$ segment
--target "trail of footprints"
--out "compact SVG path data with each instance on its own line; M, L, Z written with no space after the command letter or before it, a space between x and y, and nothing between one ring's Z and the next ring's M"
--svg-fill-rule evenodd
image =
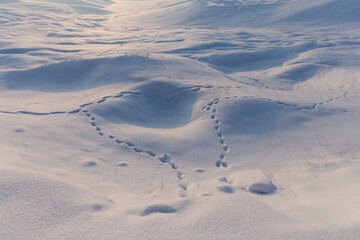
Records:
M112 135L107 134L98 126L96 122L96 118L88 111L86 110L82 110L82 112L90 121L91 126L94 128L101 137L107 137L115 143L115 144L127 147L135 153L138 154L144 154L152 158L158 159L162 164L168 164L170 165L172 169L177 170L176 174L176 176L180 182L179 187L186 192L187 188L186 184L182 183L183 177L183 173L180 171L176 169L178 169L174 162L171 161L171 157L166 153L162 154L157 154L154 152L150 150L142 149L144 148L139 147L130 141L122 140Z
M217 134L218 140L222 147L222 152L219 156L217 162L216 160L215 166L219 168L222 167L227 168L228 166L227 162L225 160L226 153L230 150L225 141L224 136L221 130L220 120L219 120L217 116L217 112L216 105L219 103L220 99L221 98L215 98L214 101L213 101L206 106L206 110L211 112L211 118L214 122L215 124L214 128Z
M221 144L222 148L222 152L219 156L217 162L216 160L215 166L219 168L222 167L227 168L228 166L227 162L225 161L226 155L230 150L230 149L226 143L223 132L221 130L221 125L220 120L217 116L217 110L216 106L220 101L225 100L230 100L238 98L238 96L230 96L232 97L216 98L211 101L211 102L201 108L211 112L211 116L210 114L211 119L215 122L214 130L215 130L219 139L219 143ZM309 106L304 106L293 104L291 104L266 98L257 98L250 96L245 96L239 99L256 99L277 104L277 105L294 108L300 110L312 110L317 109L320 105L328 104L334 101L339 99L348 97L349 91L345 91L342 96L330 99L319 103L315 103Z
M179 186L183 191L187 191L187 185L182 182L183 178L183 173L178 170L178 166L173 162L171 161L171 157L166 153L159 154L147 149L142 148L131 142L126 140L120 139L118 137L105 133L101 127L97 125L96 118L85 108L94 104L101 104L110 99L120 98L132 95L139 96L145 96L143 93L134 91L123 91L112 95L105 96L97 100L80 105L79 108L68 111L56 111L41 113L43 112L19 111L4 111L0 110L0 113L7 114L16 114L40 116L68 114L81 114L87 117L90 121L91 125L100 137L106 137L113 141L115 144L127 147L136 154L143 154L155 159L159 160L161 164L168 164L172 169L176 170L176 177L180 182ZM231 96L233 97L216 98L201 109L205 109L211 113L210 117L214 122L214 130L215 130L220 144L222 148L222 151L215 162L215 166L219 168L227 168L228 164L226 161L226 155L230 150L225 140L223 132L221 130L221 125L216 106L221 101L235 99L239 96ZM313 110L318 108L319 106L327 104L339 99L348 97L350 91L345 91L342 96L341 96L307 106L302 106L294 104L291 104L264 98L257 98L250 96L245 96L241 99L257 99L300 110ZM187 90L196 92L202 89L209 89L213 88L224 89L238 89L242 87L203 85L194 85L196 86L180 87L177 89L176 93Z
M7 114L17 114L30 115L41 116L52 115L71 114L75 114L80 112L86 107L95 104L99 104L103 103L109 99L114 98L119 98L128 96L133 95L144 96L144 94L136 91L124 91L111 95L105 96L97 100L80 105L79 108L68 111L59 111L43 112L21 111L23 110L17 111L8 111L0 110L0 113ZM329 104L333 102L342 98L347 98L350 92L346 90L342 95L335 98L331 98L328 100L317 103L311 104L313 105L304 106L277 101L271 99L263 98L257 98L250 96L246 96L242 98L247 99L257 99L269 102L273 102L279 105L295 108L299 110L313 110L318 108L319 106ZM218 88L219 89L238 89L242 87L238 86L235 87L231 86L225 86L203 85L195 85L193 86L183 87L179 87L176 93L187 90L190 90L195 92L204 89ZM228 97L229 99L233 97Z
M96 118L87 110L83 110L81 111L90 121L91 125L100 136L108 137L111 141L112 139L114 143L118 145L124 146L128 148L137 154L144 154L148 156L153 158L157 158L161 163L165 163L169 164L172 168L172 169L176 169L178 168L171 160L170 156L166 153L162 154L158 154L150 150L144 149L129 141L124 140L120 139L115 136L104 133L104 132L98 124L97 125Z

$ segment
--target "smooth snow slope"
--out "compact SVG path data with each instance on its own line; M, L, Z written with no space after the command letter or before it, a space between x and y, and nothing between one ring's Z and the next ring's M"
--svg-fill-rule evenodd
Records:
M360 32L358 28L360 2L353 0L170 0L139 1L107 0L6 0L0 2L0 173L0 239L358 239L360 226L360 175L360 107Z

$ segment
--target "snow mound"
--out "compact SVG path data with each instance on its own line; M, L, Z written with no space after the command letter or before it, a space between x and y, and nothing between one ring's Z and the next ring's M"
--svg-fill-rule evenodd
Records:
M270 181L260 182L256 182L249 186L248 191L254 193L266 194L270 193L274 190L274 186L271 180Z
M360 9L360 3L356 0L319 0L315 1L307 0L282 0L242 1L231 0L229 1L194 1L188 0L186 1L176 1L176 3L168 3L164 1L157 1L158 10L149 11L149 14L140 14L145 15L145 19L154 22L161 23L166 22L181 25L199 25L217 27L259 27L288 24L311 25L316 25L318 26L348 23L359 23L360 17L358 13Z
M308 0L304 1L296 1L290 2L279 8L273 18L279 18L281 23L304 23L312 25L327 25L349 23L355 23L360 21L360 15L358 14L360 10L360 2L356 0L321 0L317 1Z
M272 182L271 178L261 170L256 169L254 170L250 170L242 171L234 173L230 176L228 181L231 181L233 186L237 188L248 189L246 190L252 193L267 194L274 192L276 189L275 185Z
M23 71L15 71L6 73L4 77L7 87L12 90L30 90L56 92L65 91L76 91L89 89L113 83L140 82L146 79L142 76L136 76L136 72L149 68L150 64L154 69L155 65L159 65L161 61L138 56L121 56L123 57L109 58L104 58L68 61Z
M226 79L230 82L222 73L208 67L204 64L191 60L183 58L163 55L152 54L150 55L127 55L110 58L101 58L77 60L72 60L28 70L14 71L6 72L2 74L0 79L4 81L4 85L11 90L31 90L49 92L68 92L86 90L112 84L120 84L125 85L128 90L129 88L128 84L135 85L140 82L151 80L167 80L171 78L175 82L188 83L200 83L204 84L204 80L208 83L213 83L221 79Z
M295 88L310 91L318 90L329 91L339 91L339 90L343 91L356 90L360 89L360 72L358 68L350 68L346 69L340 68L335 68L333 69L319 74L314 78L309 79L308 81L299 83L295 85Z
M286 65L281 67L271 69L265 73L265 76L275 82L281 83L283 88L289 87L293 87L296 84L300 83L305 82L310 79L317 75L318 73L323 72L329 69L330 67L318 64L299 63L299 64Z
M120 124L127 124L151 128L174 128L182 126L190 122L192 115L192 108L196 101L196 93L191 90L182 88L178 85L159 81L151 81L139 86L127 96L108 102L103 103L101 106L94 106L88 109L96 114L100 116L108 121Z
M292 89L298 89L314 91L315 90L347 90L359 88L358 74L358 70L360 63L358 60L360 52L358 47L355 44L350 52L343 47L331 46L318 48L310 51L302 52L294 58L276 66L260 72L247 72L252 79L259 79L268 86L275 89L287 90ZM341 39L342 44L350 45L355 43L352 39ZM234 74L235 78L238 74Z
M275 101L268 99L240 99L229 102L223 107L225 108L219 109L220 120L222 121L224 134L231 134L229 135L237 134L260 135L269 133L278 130L288 130L294 128L304 122L312 119L312 115L321 114L312 112L298 111L303 106L293 104Z

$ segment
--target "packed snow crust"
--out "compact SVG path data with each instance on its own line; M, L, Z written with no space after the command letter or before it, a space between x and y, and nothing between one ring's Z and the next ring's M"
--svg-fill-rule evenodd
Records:
M358 239L360 234L360 127L360 29L360 1L354 0L144 0L133 1L111 0L1 0L0 8L0 239L273 239Z

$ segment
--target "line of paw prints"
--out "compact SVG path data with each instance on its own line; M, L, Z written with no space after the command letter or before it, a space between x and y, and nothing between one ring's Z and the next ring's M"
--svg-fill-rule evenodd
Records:
M219 142L222 148L222 152L215 163L215 166L219 168L222 167L226 168L228 167L228 163L226 161L226 155L230 150L225 140L224 134L221 130L221 124L220 120L217 115L218 112L216 106L221 100L225 99L227 100L237 98L237 96L232 96L234 97L216 98L212 100L214 101L212 101L202 108L210 112L211 114L210 116L214 123L215 124L214 129L216 132L218 139Z
M226 154L231 150L226 143L223 132L221 130L221 125L220 120L217 115L217 110L216 105L221 101L226 100L230 100L240 98L237 96L229 96L227 97L219 98L215 98L210 102L206 105L201 108L205 110L212 112L210 116L215 123L214 129L216 132L219 139L219 142L222 146L222 152L219 157L215 164L217 168L218 167L228 167L226 160L225 162ZM299 110L312 110L316 109L319 105L328 104L332 102L341 98L346 98L350 92L346 91L343 95L336 98L332 98L326 101L321 102L313 104L309 106L302 106L294 104L291 104L283 102L265 98L257 98L250 96L244 96L239 99L256 99L277 104L283 106L288 107L295 108Z
M123 140L120 139L115 136L104 133L100 126L97 125L96 119L90 112L86 110L82 110L82 114L84 114L89 120L90 118L90 124L101 137L106 137L113 141L115 144L127 147L135 153L138 154L144 154L152 158L157 159L159 160L161 164L168 164L173 170L177 170L176 171L175 173L177 178L180 182L178 186L182 191L186 192L187 190L187 186L186 184L182 182L184 177L182 172L178 169L178 167L175 163L171 161L171 159L170 155L166 153L162 154L158 154L153 151L144 149L129 141ZM184 197L187 195L183 192L180 196ZM159 171L159 169L156 170Z
M171 157L166 153L162 154L158 154L153 151L144 149L129 141L120 139L115 136L104 133L100 126L98 126L96 122L96 118L88 111L86 110L82 110L82 112L90 121L91 126L95 129L99 136L106 137L108 138L118 145L124 146L128 148L137 154L144 154L152 158L157 158L161 163L165 163L170 165L173 169L177 169L177 166L171 161Z

